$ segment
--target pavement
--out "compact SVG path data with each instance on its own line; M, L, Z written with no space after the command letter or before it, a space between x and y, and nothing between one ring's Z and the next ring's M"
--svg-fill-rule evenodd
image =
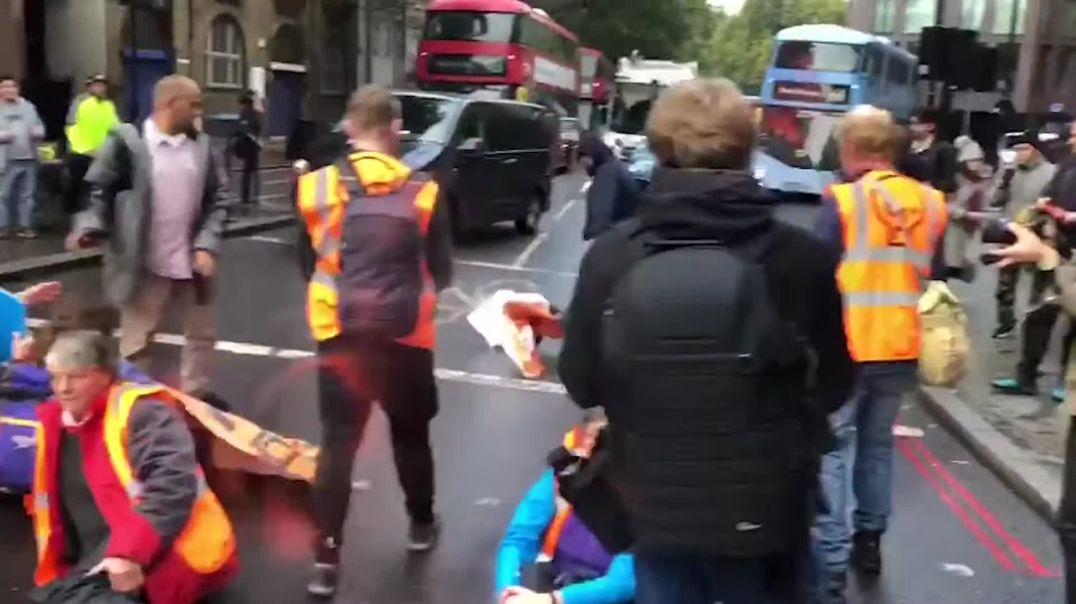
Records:
M92 264L100 260L101 250L89 250L69 252L64 249L64 239L68 232L68 220L59 208L59 200L53 195L42 193L40 197L36 218L39 237L33 240L13 239L0 239L0 279L46 274L57 269L87 263ZM259 203L256 209L246 211L240 207L238 196L239 184L238 172L230 175L228 204L233 209L233 218L227 230L229 234L244 233L254 230L277 227L290 221L293 215L289 189L289 179L290 169L286 167L270 167L260 171L261 188L258 192Z
M456 250L457 280L439 304L437 362L442 412L433 424L439 511L446 525L440 548L424 557L404 553L406 521L382 416L372 421L358 459L345 549L342 590L336 601L360 604L469 604L490 603L494 554L516 502L542 470L544 457L580 413L568 399L554 374L537 381L524 381L502 352L490 350L466 322L466 311L499 288L541 292L556 305L568 304L582 252L582 177L574 173L557 179L552 207L537 237L519 237L510 226L492 228ZM899 438L895 459L894 514L885 542L885 573L875 584L853 584L850 602L876 604L1052 604L1063 600L1060 553L1053 529L912 396L902 410L902 423L923 429L924 438ZM293 230L283 228L230 238L223 247L217 311L220 338L213 376L214 388L241 413L275 431L317 441L319 435L314 382L306 359L314 348L304 325L304 288L292 249ZM265 494L251 506L232 509L239 533L242 570L238 579L217 601L223 604L307 601L303 592L310 561L310 526L302 512L302 493ZM8 529L0 545L0 594L3 602L16 602L29 585L34 554L29 525L17 500L0 501L0 523ZM61 268L54 275L64 283L71 303L93 305L100 301L98 268L84 265ZM176 321L166 321L154 352L160 378L175 379L182 329ZM782 206L780 217L803 226L811 222L815 207ZM543 343L543 355L555 366L557 342Z

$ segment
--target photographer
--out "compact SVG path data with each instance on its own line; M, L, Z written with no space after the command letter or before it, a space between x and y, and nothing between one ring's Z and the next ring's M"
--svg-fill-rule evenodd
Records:
M1070 250L1061 251L1045 242L1029 229L1017 224L1010 224L1008 228L1016 237L1016 243L994 252L1000 259L1000 266L1014 266L1020 264L1034 264L1038 270L1052 275L1059 295L1052 302L1070 317L1076 317L1076 264L1069 258ZM1070 423L1066 444L1065 465L1062 496L1059 507L1057 524L1065 561L1067 602L1072 602L1076 596L1076 474L1076 433L1073 429L1076 422L1075 416ZM1070 415L1076 415L1076 375L1072 375L1072 366L1066 366L1065 397Z
M1033 209L1038 200L1046 195L1046 188L1055 175L1056 167L1045 159L1041 151L1039 138L1036 133L1021 133L1009 139L1010 149L1006 155L1011 158L1002 170L998 185L991 206L1004 210L1009 219L1027 225L1033 220ZM993 335L995 339L1010 338L1014 333L1017 325L1014 308L1017 288L1023 268L1015 266L999 270L996 293L997 307L997 325ZM998 385L998 389L1015 393L1033 390L1034 376L1038 363L1030 367L1031 375L1019 374L1015 380L1006 380L1004 385ZM1047 283L1036 273L1031 287L1030 306L1037 306Z

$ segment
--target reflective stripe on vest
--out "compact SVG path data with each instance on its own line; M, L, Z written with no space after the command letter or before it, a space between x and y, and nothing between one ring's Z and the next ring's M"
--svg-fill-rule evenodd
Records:
M199 482L197 495L189 520L174 542L172 549L198 574L209 574L222 568L234 554L236 545L231 523L216 496L209 490L200 467L197 472ZM165 389L158 385L118 385L113 387L103 422L105 444L113 467L120 482L131 499L132 506L139 505L144 489L143 485L135 477L127 455L127 425L133 408L142 397L153 396L172 401Z
M370 213L396 215L414 220L424 237L427 233L437 199L438 186L432 181L406 180L375 191L364 185L355 175L356 168L362 160L388 161L378 153L357 153L333 165L304 176L300 183L299 200L300 210L309 210L316 218L307 221L312 246L316 254L315 268L309 283L307 312L312 334L318 342L339 336L343 329L339 315L339 291L337 281L341 268L341 255L347 243L342 241L344 224L347 219L347 207L354 199L370 206ZM424 259L420 262L424 286L419 303L419 320L412 333L398 340L402 343L432 349L435 328L436 300L435 286ZM351 208L352 212L363 212L363 208ZM333 203L338 200L340 195L345 203Z
M844 302L845 321L849 350L857 362L913 360L918 359L920 340L918 302L930 272L934 245L945 225L945 208L936 191L905 177L894 175L879 180L877 173L872 173L852 184L832 187L842 219L845 253L837 273ZM916 204L901 203L884 180L905 188L905 195L916 195Z
M198 492L189 519L172 546L173 551L194 571L200 574L210 574L222 568L234 555L236 546L233 528L222 506L207 485L199 467L198 471ZM163 387L121 384L112 387L104 415L102 431L111 466L119 482L130 498L132 506L137 506L145 489L135 477L127 455L127 425L131 412L141 397L153 396L166 401L171 400ZM43 585L59 577L60 561L51 540L53 534L48 493L46 459L48 445L43 427L39 427L33 493L33 519L38 552L38 564L35 574L35 584Z

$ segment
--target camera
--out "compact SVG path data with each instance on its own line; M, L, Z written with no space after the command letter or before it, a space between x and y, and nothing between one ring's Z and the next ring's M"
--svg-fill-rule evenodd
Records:
M1049 241L1053 247L1067 257L1071 242L1073 238L1066 232L1065 213L1063 209L1049 203L1031 208L1030 215L1030 224L1025 224L1036 236L1045 241ZM995 218L985 222L982 227L981 234L981 241L985 244L1008 246L1016 243L1016 235L1009 230L1010 220L1003 218ZM990 265L1001 259L991 252L986 252L979 257L983 264Z

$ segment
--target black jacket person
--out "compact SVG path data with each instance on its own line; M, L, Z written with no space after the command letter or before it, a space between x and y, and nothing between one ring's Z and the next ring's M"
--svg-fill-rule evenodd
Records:
M638 187L627 168L615 157L599 136L593 133L585 133L580 142L579 155L592 181L587 193L587 210L583 236L585 240L593 239L620 221L634 214L638 195Z
M603 406L609 418L610 479L623 504L634 539L638 604L663 602L763 601L762 591L793 587L794 580L773 581L773 568L794 569L789 563L805 555L812 512L812 494L819 453L826 445L825 416L843 403L854 375L844 333L841 298L835 280L837 256L809 233L778 221L773 215L775 197L760 188L748 169L755 136L750 109L731 82L699 80L673 87L654 105L649 128L650 145L660 163L636 216L618 224L597 239L584 257L573 299L565 317L565 342L559 360L559 373L572 399L583 408ZM785 324L799 332L815 358L814 389L791 404L810 434L802 480L785 501L792 519L778 538L784 542L769 553L733 556L738 531L753 531L723 514L731 494L721 476L737 463L741 469L755 462L719 453L727 433L710 421L717 397L736 396L724 388L700 395L697 378L714 370L729 351L712 349L701 330L677 322L674 309L665 317L661 308L680 308L695 317L713 316L712 307L694 308L687 300L711 296L696 286L694 295L680 290L707 276L686 265L647 284L631 281L653 294L645 304L658 307L651 323L628 326L621 332L608 327L620 309L611 301L625 290L619 286L662 241L710 241L733 250L754 249L750 274L761 275L769 293L766 301ZM630 378L632 393L611 376L609 359L634 340L658 338L671 322L680 329L666 339L695 353L684 357L655 359L639 350L640 369ZM763 448L780 456L789 453L743 438L733 450L743 454ZM743 273L708 276L731 281Z

